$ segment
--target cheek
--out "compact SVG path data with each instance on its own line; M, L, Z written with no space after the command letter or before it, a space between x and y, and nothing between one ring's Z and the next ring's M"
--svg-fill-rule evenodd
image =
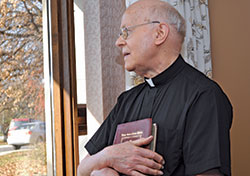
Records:
M153 44L153 39L150 34L146 33L147 32L144 32L140 33L134 33L134 36L128 41L127 42L127 46L131 52L131 54L135 57L143 57L151 52Z
M141 40L139 45L138 45L137 49L139 52L138 54L142 55L140 56L145 56L149 55L152 51L152 40L145 38L142 40Z

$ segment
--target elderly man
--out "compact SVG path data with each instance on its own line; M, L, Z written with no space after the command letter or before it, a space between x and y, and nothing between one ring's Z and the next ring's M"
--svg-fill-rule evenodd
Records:
M232 108L228 99L221 89L217 84L189 65L184 61L180 54L185 35L185 21L181 16L172 6L165 2L158 0L140 0L128 7L123 16L121 22L121 33L115 44L121 49L124 56L125 68L129 71L134 71L145 78L145 82L121 94L116 105L107 118L85 147L89 153L81 162L78 168L78 174L83 176L88 175L132 175L136 176L147 175L185 176L202 175L231 175L230 162L230 142L229 133L232 121ZM151 150L141 147L150 143L153 137L144 138L131 142L127 142L120 144L112 145L117 125L121 123L142 119L152 117L152 121L158 124L158 132L156 148L156 153Z

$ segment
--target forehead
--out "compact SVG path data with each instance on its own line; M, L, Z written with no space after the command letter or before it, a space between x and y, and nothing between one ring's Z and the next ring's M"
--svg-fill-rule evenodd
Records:
M134 25L148 21L148 18L146 16L147 13L143 10L141 8L137 9L139 8L128 8L123 15L121 21L121 27L124 27Z
M135 24L138 19L137 15L135 14L137 13L125 12L122 17L121 22L121 27L124 27L129 26Z

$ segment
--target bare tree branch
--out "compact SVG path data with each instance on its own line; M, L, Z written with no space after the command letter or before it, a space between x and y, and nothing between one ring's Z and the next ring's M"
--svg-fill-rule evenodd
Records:
M30 16L31 20L31 22L34 26L37 32L39 32L38 26L35 24L33 16L27 6L26 1L22 0L23 3L26 10Z
M44 114L43 103L40 103L44 97L43 92L43 53L42 49L43 45L42 24L42 0L28 0L2 1L0 0L1 5L0 16L0 117L6 117L4 123L8 123L11 118L28 117L42 118ZM2 122L0 119L0 126Z
M34 36L34 34L23 34L13 33L9 33L5 31L0 30L0 34L8 36L16 37L20 38L24 38Z

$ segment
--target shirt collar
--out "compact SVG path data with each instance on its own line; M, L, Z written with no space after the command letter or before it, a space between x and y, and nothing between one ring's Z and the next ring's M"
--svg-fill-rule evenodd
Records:
M145 78L145 80L148 84L150 87L155 87L155 85L152 80L153 79L149 78L151 79Z
M165 70L153 78L149 79L150 78L145 78L145 82L151 87L156 87L160 85L166 84L168 82L178 74L183 69L185 65L185 61L183 59L181 55L180 54L176 60L175 60L173 64L172 64Z

